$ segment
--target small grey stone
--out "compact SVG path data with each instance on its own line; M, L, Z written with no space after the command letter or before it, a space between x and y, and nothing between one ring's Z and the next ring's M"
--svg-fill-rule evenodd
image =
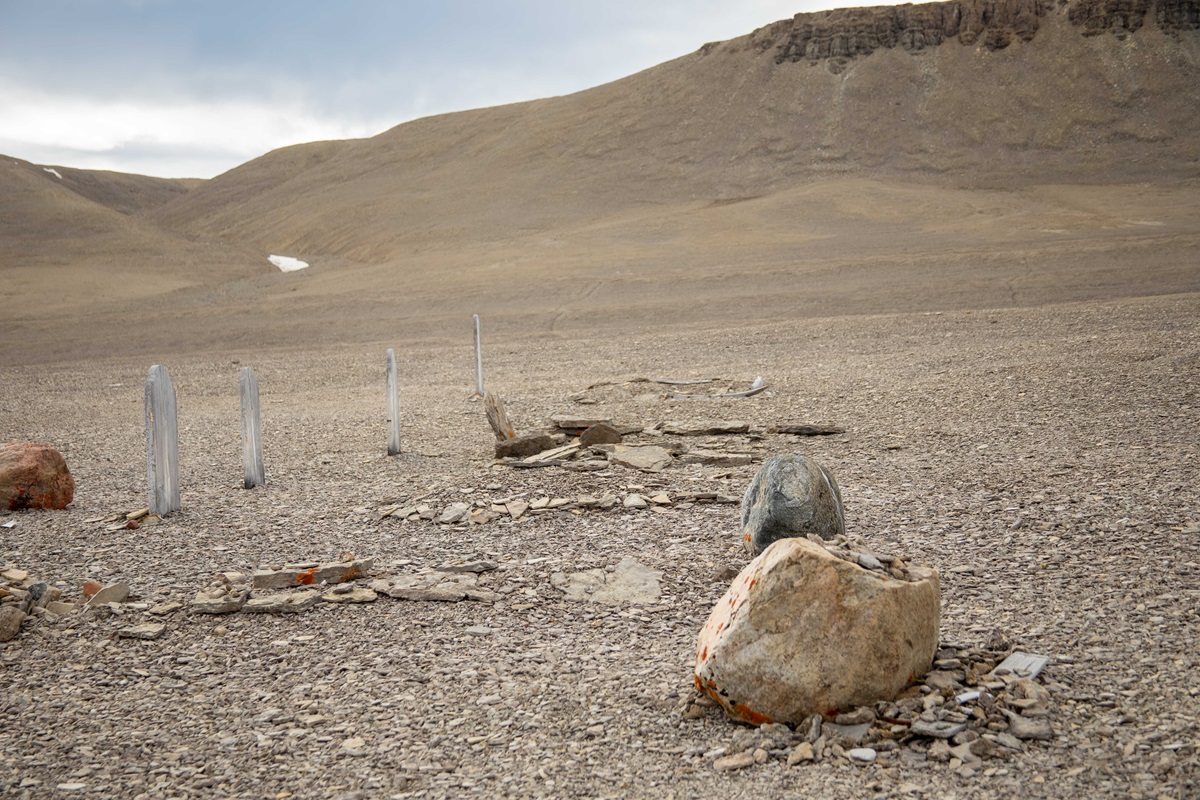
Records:
M1009 733L1018 739L1027 740L1044 740L1052 738L1054 734L1049 720L1043 718L1031 719L1005 710L1005 714L1009 720Z
M805 741L797 745L789 755L787 759L787 763L790 767L801 762L812 761L814 758L814 749L812 743Z
M870 553L864 551L860 551L855 554L857 562L862 568L873 570L883 570L884 568L882 563Z
M713 768L718 771L731 771L745 768L755 764L755 758L752 752L746 751L739 753L721 757L716 759L713 764Z
M963 677L962 672L936 670L928 673L922 681L926 685L934 689L938 690L958 688Z
M863 723L855 725L840 725L832 723L825 723L822 728L823 734L828 740L845 739L858 743L870 731L871 723Z
M808 720L805 727L804 740L810 743L815 743L822 734L823 722L822 716L818 714L814 714Z
M305 591L254 598L246 602L241 609L245 612L254 613L297 613L313 607L322 597L322 592L318 590Z
M27 615L13 604L0 605L0 642L6 642L16 637L25 618Z
M481 573L498 569L499 565L497 562L488 560L474 560L460 563L448 564L440 565L437 569L440 571L452 573Z
M445 508L436 520L437 524L453 524L462 521L470 512L471 508L467 503L454 503Z
M145 623L117 631L120 638L130 638L146 640L151 640L159 638L166 631L166 625L162 623Z
M948 739L964 731L968 726L964 723L957 723L942 721L930 722L918 719L913 722L909 731L914 735L940 739Z
M376 600L378 595L375 591L369 588L353 586L347 584L336 587L332 590L321 595L322 601L343 604L355 604L372 602Z
M862 706L849 712L837 714L834 720L835 725L848 726L874 723L876 716L875 712L868 706Z
M877 752L871 748L855 748L850 750L846 754L850 760L861 763L871 763L875 761L877 757Z

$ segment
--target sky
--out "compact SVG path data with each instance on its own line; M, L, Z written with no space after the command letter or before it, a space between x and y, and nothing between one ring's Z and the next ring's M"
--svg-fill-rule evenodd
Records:
M736 37L799 12L854 4L827 0L323 0L0 0L0 153L40 164L118 171L166 177L212 177L278 147L307 141L369 137L406 121L435 114L565 94L606 83L695 50L706 42Z

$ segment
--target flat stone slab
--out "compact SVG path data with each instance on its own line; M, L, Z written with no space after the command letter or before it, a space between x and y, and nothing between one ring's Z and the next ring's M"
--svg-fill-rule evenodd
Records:
M127 600L130 592L129 585L119 582L104 587L89 598L87 604L92 607L96 607L110 603L122 603Z
M687 436L698 436L739 434L748 433L750 426L748 422L740 421L712 420L708 421L689 422L671 421L663 423L660 427L661 432L668 435Z
M191 603L192 610L199 613L214 614L227 614L239 611L249 599L249 591L236 589L227 591L210 588L200 590Z
M670 465L673 460L672 454L664 448L652 445L642 446L636 446L614 445L608 459L613 463L647 472L658 472Z
M631 557L625 557L611 573L604 569L595 569L572 573L553 573L550 580L552 585L565 593L569 599L615 605L630 604L649 604L657 602L661 595L661 573L646 566Z
M967 729L966 723L957 723L946 721L927 722L923 720L915 720L910 728L910 733L914 735L942 739L949 739Z
M252 588L257 589L281 589L302 586L343 583L362 577L373 568L373 561L369 559L360 559L351 561L321 564L317 563L289 565L280 570L258 570L251 576Z
M252 613L296 613L307 610L316 604L322 597L322 592L318 589L298 592L250 598L242 607L242 611Z
M1050 660L1049 656L1030 654L1018 651L1008 656L992 671L991 676L1000 676L1007 673L1022 678L1032 679L1037 677Z
M449 572L441 570L399 576L392 579L379 579L371 582L370 589L396 599L415 601L442 602L459 602L465 600L484 602L494 602L500 598L499 594L478 587L478 575L475 571L465 572Z
M328 602L342 604L352 604L372 602L376 600L379 595L371 589L363 587L356 587L352 588L348 591L337 591L342 588L337 586L337 589L327 592L321 595L321 600Z
M558 428L570 432L580 433L590 427L602 424L612 425L612 417L587 417L572 415L555 415L551 417L551 422Z
M687 452L680 457L681 463L715 466L747 466L753 462L754 456L749 453L734 453L715 450L698 449Z
M132 627L118 630L118 638L127 638L147 640L153 640L159 638L165 631L167 626L162 623L144 623Z

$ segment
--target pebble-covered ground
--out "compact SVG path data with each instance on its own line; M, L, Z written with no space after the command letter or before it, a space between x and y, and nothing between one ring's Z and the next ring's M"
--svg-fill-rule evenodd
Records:
M0 797L244 798L527 797L1030 797L1194 798L1200 795L1200 326L1200 296L1183 296L1029 309L830 319L731 329L599 334L558 331L551 339L485 340L486 379L520 429L544 428L553 414L601 415L648 428L663 421L744 420L751 433L709 437L633 436L630 441L754 454L749 466L672 465L660 472L495 466L492 434L476 399L469 320L461 343L389 342L335 351L164 355L179 395L182 510L157 525L112 532L102 518L145 506L144 362L111 361L0 370L0 440L36 440L61 448L78 484L69 510L0 514L0 567L26 569L77 601L83 581L127 582L134 594L120 611L34 617L0 652ZM842 486L849 534L942 572L942 642L968 653L1028 652L1052 657L1038 681L1050 694L1052 737L974 764L951 761L926 738L900 736L867 765L830 746L789 766L807 731L755 733L694 700L694 640L710 609L745 562L736 505L687 501L504 515L476 525L381 517L380 510L403 503L481 508L543 498L740 495L765 455L804 452L831 468ZM357 605L322 603L300 614L149 615L148 607L190 600L218 572L305 561L337 561L346 553L373 560L379 578L472 558L498 563L477 580L497 601L417 602L388 598ZM612 566L628 556L663 574L658 603L611 607L566 599L551 574ZM237 369L252 364L262 391L267 487L242 490ZM632 378L721 378L736 391L759 375L769 391L743 400L666 400L665 387ZM400 362L404 452L386 457L384 348L391 346ZM842 425L845 434L807 438L763 433L771 425L808 422ZM168 627L157 640L119 638L119 630L156 619Z

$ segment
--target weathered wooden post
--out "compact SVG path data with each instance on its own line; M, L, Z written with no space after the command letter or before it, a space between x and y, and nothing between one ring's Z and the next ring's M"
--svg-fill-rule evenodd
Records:
M400 434L397 368L393 349L387 349L386 370L388 433L388 456L398 455L400 451Z
M166 368L160 365L152 365L149 370L145 385L145 395L149 508L151 514L163 516L180 509L180 498L178 456L178 430L176 392Z
M476 369L476 383L475 396L483 397L485 393L484 388L483 371L481 347L480 318L476 313L473 317Z
M248 489L265 484L265 474L262 451L259 392L257 381L251 367L242 367L239 382L241 402L242 458L244 472L244 488Z

